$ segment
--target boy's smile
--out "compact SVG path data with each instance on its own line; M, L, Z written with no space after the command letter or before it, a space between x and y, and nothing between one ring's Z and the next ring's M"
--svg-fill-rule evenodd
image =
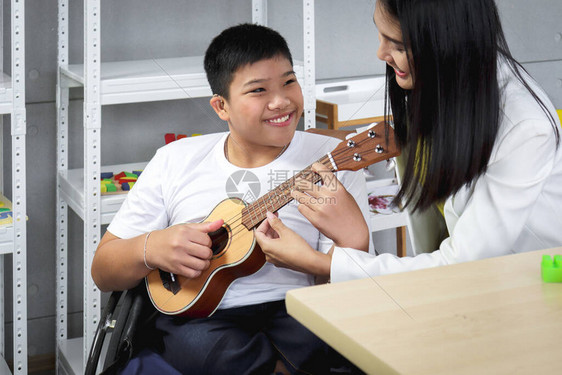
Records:
M231 141L228 142L228 153L231 163L246 168L263 166L276 158L284 147L290 143L295 131L303 110L303 98L301 89L292 66L288 59L279 56L269 59L262 60L241 67L235 73L229 89L229 98L225 99L217 97L211 98L211 104L221 119L228 122Z
M290 125L292 116L292 114L286 114L288 115L279 116L265 121L271 125L274 126L286 126Z

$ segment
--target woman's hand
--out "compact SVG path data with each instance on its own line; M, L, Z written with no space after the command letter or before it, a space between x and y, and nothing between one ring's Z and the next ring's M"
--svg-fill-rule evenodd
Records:
M335 246L348 247L361 250L368 251L370 234L362 213L354 198L339 181L336 176L320 163L314 163L311 169L319 174L323 182L322 187L303 179L298 179L291 194L299 204L298 210L323 234L334 241Z
M329 276L330 270L331 257L315 250L300 236L289 228L285 226L279 218L270 212L267 212L267 217L255 231L255 236L257 241L265 255L267 261L279 267L287 268L306 273L318 276Z
M178 224L162 230L152 232L146 244L146 261L149 266L189 278L193 278L197 277L210 266L210 260L213 254L211 248L212 242L208 234L220 228L223 224L223 220L218 220L214 222L202 223Z

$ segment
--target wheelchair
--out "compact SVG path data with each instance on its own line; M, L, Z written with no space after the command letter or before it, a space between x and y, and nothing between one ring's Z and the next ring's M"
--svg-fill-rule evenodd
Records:
M156 313L149 301L144 283L140 283L137 287L126 291L116 291L112 292L103 311L95 334L86 365L85 375L94 375L98 373L98 367L103 359L101 374L110 375L118 373L128 362L134 354L134 344L137 337L137 327L143 327L155 317ZM106 341L108 333L111 337Z

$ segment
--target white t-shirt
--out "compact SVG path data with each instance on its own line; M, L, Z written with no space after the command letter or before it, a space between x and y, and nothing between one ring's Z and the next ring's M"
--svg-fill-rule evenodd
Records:
M562 143L556 148L554 131L547 116L528 91L505 65L500 64L499 84L503 92L503 117L486 173L478 178L477 182L461 189L446 200L444 207L444 218L450 236L433 248L417 249L423 253L413 257L398 258L392 254L383 254L375 257L352 249L335 248L332 259L331 270L331 282L413 270L485 258L561 246L562 242ZM544 91L529 77L525 75L528 83L545 104L560 128L556 112ZM425 233L415 233L419 236Z
M231 164L224 156L224 145L228 132L181 139L160 148L144 170L107 230L119 238L131 238L152 230L162 229L175 224L202 221L218 203L227 198L236 196L250 203L293 176L332 150L340 141L334 138L296 131L294 138L284 153L267 165L258 168L242 169ZM234 280L218 308L222 309L284 299L288 290L313 284L313 276L267 264L255 274ZM303 237L312 248L325 252L331 248L332 241L319 233L297 209L297 205L294 201L279 210L279 216L285 224ZM338 178L356 199L367 221L369 213L364 175L360 172L338 172Z

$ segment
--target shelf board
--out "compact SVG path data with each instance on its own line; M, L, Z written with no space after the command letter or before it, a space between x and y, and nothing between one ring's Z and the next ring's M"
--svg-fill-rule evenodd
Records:
M186 99L201 97L207 97L212 95L203 66L203 56L182 57L112 62L101 62L101 104L105 105L167 100ZM84 86L84 64L72 64L67 67L61 67L61 72L67 79L67 87ZM303 63L295 60L295 69L298 79L302 79L304 72Z
M83 169L72 169L60 172L60 192L63 199L76 214L84 221L84 182ZM126 197L126 193L122 194L108 195L101 195L101 220L102 224L109 224L121 206ZM406 225L406 213L402 212L389 215L375 214L371 213L370 218L372 227L377 231ZM142 170L146 166L146 162L142 163L134 163L103 166L101 172L111 172L118 173L122 171ZM382 180L384 184L393 180L392 179L387 180Z
M82 336L77 338L69 339L60 341L58 347L59 356L58 357L58 366L60 375L78 375L84 373L83 364L83 340Z
M10 76L4 73L2 73L0 77L0 114L7 114L12 112L13 106L13 99L12 80Z
M5 254L9 254L13 252L13 248L14 244L13 239L13 225L8 225L10 226L0 226L0 255Z
M60 184L59 186L61 197L80 218L84 220L84 169L72 169L65 171L60 171ZM104 195L101 196L101 224L109 224L125 199L127 194ZM135 163L101 166L101 172L108 172L119 173L123 171L143 170L147 163L146 161L141 163Z
M59 375L78 375L84 373L83 364L83 356L84 354L82 349L83 341L83 337L74 338L63 340L58 343L59 361ZM97 375L102 371L103 363L105 362L105 358L111 338L112 332L108 331L106 334L98 361L98 366L96 372Z
M322 100L331 103L336 104L338 108L338 121L343 122L351 120L382 116L384 113L384 102L385 80L385 76L373 76L361 78L344 80L332 81L324 83L320 82L316 83L316 99Z
M370 217L371 223L371 227L373 230L373 232L405 226L407 226L407 213L403 211L401 212L395 213L387 215L371 213Z
M405 226L407 226L407 214L404 210L399 212L395 212L388 214L383 214L370 212L370 216L371 228L373 232ZM396 179L390 178L380 179L368 178L366 182L367 192L375 191L379 188L384 188L394 186L398 187Z
M0 358L0 375L5 375L12 374L10 369L5 360L1 355Z

